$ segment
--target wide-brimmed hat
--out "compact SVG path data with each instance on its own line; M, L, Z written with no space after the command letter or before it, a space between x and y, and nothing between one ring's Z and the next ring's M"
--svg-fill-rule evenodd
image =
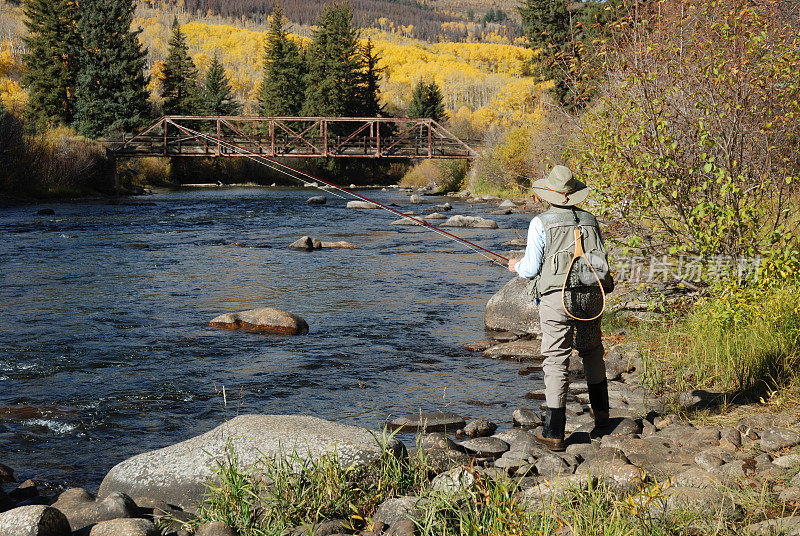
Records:
M549 203L557 205L568 206L575 205L582 202L588 197L590 190L584 183L575 179L570 169L565 166L557 165L551 171L547 177L536 181L531 185L538 197Z

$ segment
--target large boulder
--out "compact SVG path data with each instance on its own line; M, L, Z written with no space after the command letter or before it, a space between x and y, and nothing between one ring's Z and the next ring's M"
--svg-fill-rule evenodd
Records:
M233 330L233 329L264 332L288 335L296 335L308 332L309 328L307 322L299 316L273 308L259 308L240 312L228 313L216 317L210 321L210 326Z
M67 518L57 509L41 505L18 507L0 515L0 535L5 536L71 536L71 531Z
M510 281L488 301L485 311L485 324L487 329L501 331L522 331L537 336L541 334L538 308L534 300L526 291L527 279L516 277Z
M316 459L335 452L341 465L345 467L367 463L377 458L381 450L372 431L308 416L284 415L242 415L206 433L171 446L137 455L116 465L105 477L97 494L101 500L115 492L121 492L134 497L143 496L159 499L187 510L194 510L207 489L205 484L216 479L213 466L225 458L226 441L230 443L236 454L239 467L244 470L251 468L263 457L277 457L293 451L299 459ZM403 448L401 443L393 439L389 445L398 455Z

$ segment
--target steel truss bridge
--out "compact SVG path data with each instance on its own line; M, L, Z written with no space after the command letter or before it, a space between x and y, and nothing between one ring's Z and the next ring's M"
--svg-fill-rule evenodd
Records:
M355 158L431 158L470 159L476 156L475 143L461 140L436 121L429 119L342 117L268 117L246 116L173 116L163 117L140 133L107 142L108 150L115 156L123 157L174 156L199 157L236 157L258 155L267 157L288 158L338 157Z

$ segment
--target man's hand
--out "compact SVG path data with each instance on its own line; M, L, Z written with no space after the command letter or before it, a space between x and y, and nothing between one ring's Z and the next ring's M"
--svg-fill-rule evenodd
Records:
M508 260L508 268L510 272L516 272L516 266L520 260L521 259L518 259L512 258Z

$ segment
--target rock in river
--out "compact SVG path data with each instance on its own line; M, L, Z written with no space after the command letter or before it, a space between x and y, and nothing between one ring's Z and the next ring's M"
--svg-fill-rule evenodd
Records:
M541 332L539 325L539 317L538 308L534 300L526 291L527 279L516 277L510 281L488 301L485 311L485 324L488 329L500 331L520 331L539 336Z
M223 314L211 320L210 326L228 329L235 329L264 332L288 335L296 335L308 332L309 326L305 320L293 314L273 308L259 308L240 312Z
M465 426L465 421L459 416L455 414L442 412L436 412L432 413L420 413L397 417L391 420L387 423L388 427L394 430L411 431L425 430L429 432L433 432L448 431L453 432Z
M309 236L303 236L288 246L289 248L303 250L307 251L311 251L323 248L323 243L319 239L313 238Z
M327 197L325 196L314 196L310 198L306 201L307 206L308 205L325 205L327 202Z
M496 229L499 227L494 220L486 219L480 217L457 215L449 218L442 226L447 227L464 227L473 228Z
M373 203L368 202L364 201L349 201L346 206L346 208L351 209L375 209L380 208Z
M223 459L228 440L237 454L241 469L251 468L260 458L278 456L293 452L300 459L317 459L323 455L335 452L342 467L368 463L380 456L380 448L372 432L366 429L327 421L309 416L279 415L244 415L235 418L206 433L177 444L135 456L117 465L105 476L97 496L102 499L117 491L133 496L146 496L179 506L186 510L194 509L207 489L204 483L215 478L213 464ZM390 446L398 455L403 451L402 444L392 439Z
M358 246L346 241L342 241L330 242L323 241L321 244L322 248L333 249L359 249Z

